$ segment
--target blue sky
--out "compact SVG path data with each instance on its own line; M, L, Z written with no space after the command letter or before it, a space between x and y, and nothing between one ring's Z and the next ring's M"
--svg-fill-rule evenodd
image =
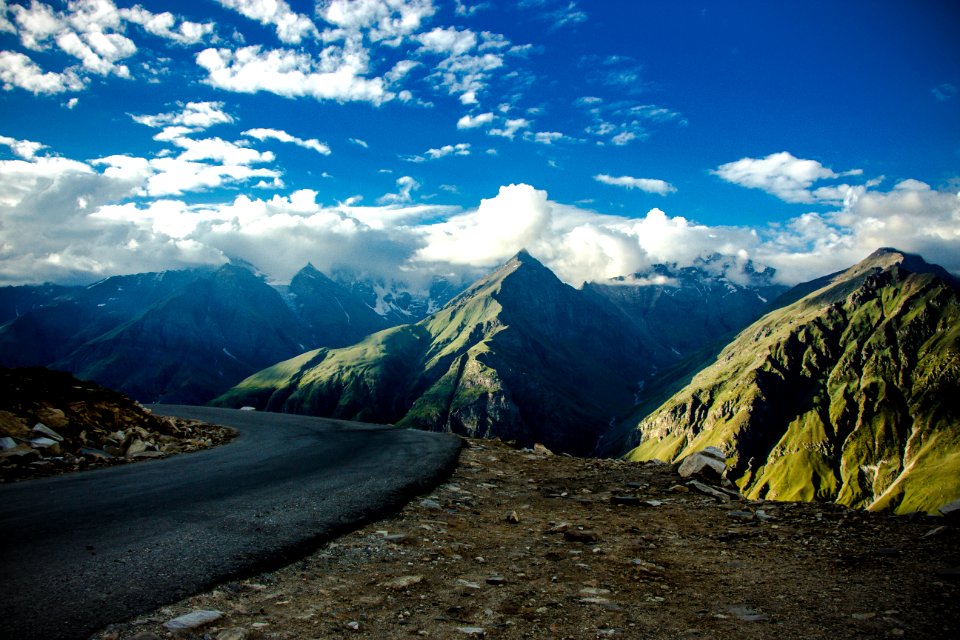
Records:
M488 1L464 0L257 0L0 2L0 284L90 281L113 274L213 264L235 257L251 261L275 280L286 280L305 263L415 281L433 273L477 274L525 247L573 284L631 273L663 260L685 264L718 251L775 268L785 282L796 282L849 265L879 246L898 245L960 273L960 45L955 33L960 11L956 2L675 2L551 0Z

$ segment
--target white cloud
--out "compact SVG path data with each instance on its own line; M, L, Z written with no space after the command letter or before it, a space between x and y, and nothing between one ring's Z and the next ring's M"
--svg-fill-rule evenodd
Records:
M518 131L530 127L530 122L523 118L519 118L515 119L507 119L502 127L488 130L489 135L504 137L512 140Z
M28 140L19 140L11 137L0 135L0 144L11 148L12 152L19 157L26 160L32 160L40 149L47 148L44 144Z
M555 143L564 141L569 142L575 141L576 140L560 132L550 131L544 131L540 132L527 132L524 137L531 139L535 142L540 144L551 145Z
M125 9L120 9L120 16L127 21L140 25L149 33L184 45L197 44L214 31L214 23L198 23L180 19L177 26L178 18L168 11L156 14L136 4L133 8Z
M272 152L261 152L245 146L245 142L237 143L224 140L218 137L211 138L195 139L181 136L172 138L170 142L183 150L177 159L183 161L201 161L206 160L231 165L247 165L271 162L276 158Z
M526 185L511 185L502 187L495 198L482 200L477 210L452 217L446 221L422 228L427 244L416 255L416 259L426 262L443 262L452 264L477 266L495 264L528 247L543 234L550 222L550 209L545 192L536 190Z
M363 78L367 70L368 54L361 48L349 44L344 48L332 46L325 48L318 60L303 52L284 50L264 50L258 46L247 46L236 50L208 48L198 54L195 62L208 72L207 83L217 88L240 93L256 93L264 91L287 97L311 97L318 100L363 101L378 104L393 99L394 94L386 90L383 78Z
M218 124L229 124L234 122L234 117L224 111L222 102L202 101L204 102L187 102L180 111L149 115L132 116L135 121L144 125L155 128L175 126L183 127L189 130L203 130Z
M328 0L318 7L318 14L322 19L338 28L331 32L325 32L324 36L327 40L346 37L355 37L362 32L372 41L392 40L397 44L396 40L420 30L422 23L436 12L431 0Z
M837 173L814 160L800 159L785 151L759 158L745 158L722 165L712 172L727 182L746 187L759 189L776 196L787 202L808 204L817 202L842 203L849 188L846 184L811 191L811 186L818 181L862 174L861 170L853 170L841 173Z
M20 88L35 94L54 94L84 89L84 83L76 73L71 70L60 73L43 71L40 67L27 56L18 52L0 51L0 81L5 90Z
M627 176L622 176L616 177L605 174L599 174L594 176L595 180L604 184L621 187L629 189L638 189L650 193L665 195L676 192L676 187L669 183L660 179L638 178Z
M396 180L396 185L399 190L395 193L388 193L377 200L382 204L402 204L409 203L412 199L412 192L418 190L421 186L419 182L410 176L402 176Z
M457 129L468 129L475 128L492 123L495 117L493 113L489 112L473 115L465 115L458 120L457 125Z
M454 145L447 145L437 148L431 148L421 155L406 157L405 159L409 161L418 163L442 158L450 155L461 156L467 156L471 155L471 145L468 143L458 143Z
M309 149L313 150L323 155L330 155L331 151L328 145L316 139L303 139L292 135L284 131L280 130L265 128L255 128L244 131L241 135L252 137L262 141L269 139L275 139L282 142L294 144Z
M369 144L365 141L361 139L357 138L349 138L348 141L352 143L365 149L369 148Z
M453 27L442 28L438 27L430 31L416 36L416 40L421 43L421 49L426 52L450 56L461 56L469 52L477 46L477 35L469 29L460 30Z
M307 17L293 11L285 0L216 0L220 5L233 10L250 19L257 21L261 24L274 27L278 38L286 44L299 44L307 37L317 37L319 33L314 23Z

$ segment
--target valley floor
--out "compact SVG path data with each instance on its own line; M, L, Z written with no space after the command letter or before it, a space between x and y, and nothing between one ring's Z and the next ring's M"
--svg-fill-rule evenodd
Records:
M894 517L817 504L720 501L677 487L679 479L667 465L580 459L512 449L500 442L470 440L452 477L429 495L414 500L397 515L340 538L287 568L228 584L99 632L97 640L147 640L172 636L162 623L195 610L215 610L224 614L218 620L175 637L220 640L326 638L724 638L960 638L960 528L933 517Z

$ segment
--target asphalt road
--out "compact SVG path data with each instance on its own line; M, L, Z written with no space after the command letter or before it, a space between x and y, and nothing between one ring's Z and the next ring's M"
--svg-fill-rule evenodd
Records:
M153 411L235 427L240 435L228 445L171 458L0 486L0 638L56 640L87 637L94 631L223 582L281 566L316 549L321 543L400 508L408 499L438 483L455 465L461 442L454 436L301 416L182 406L158 406Z

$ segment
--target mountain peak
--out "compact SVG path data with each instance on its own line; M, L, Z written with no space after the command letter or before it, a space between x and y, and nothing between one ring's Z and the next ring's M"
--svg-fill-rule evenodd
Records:
M875 269L886 270L896 266L908 272L919 274L930 274L936 276L945 281L955 288L960 287L960 281L942 267L928 262L920 255L908 253L892 247L880 247L861 262L847 270L846 275L857 275L865 271Z

